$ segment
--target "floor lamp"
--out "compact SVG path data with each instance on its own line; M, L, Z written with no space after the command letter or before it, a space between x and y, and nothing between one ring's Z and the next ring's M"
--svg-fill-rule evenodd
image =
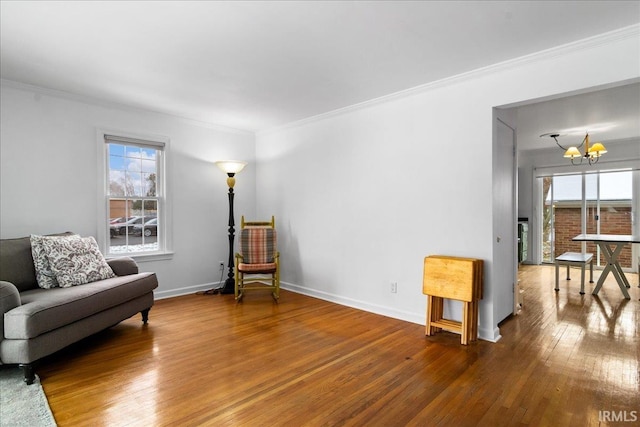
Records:
M233 294L235 288L233 251L234 247L234 224L235 226L234 217L233 204L234 196L235 174L239 173L246 165L246 162L238 161L219 161L215 163L223 172L227 174L227 182L229 189L228 193L229 207L229 217L228 222L229 242L228 275L223 288L221 291L222 294Z

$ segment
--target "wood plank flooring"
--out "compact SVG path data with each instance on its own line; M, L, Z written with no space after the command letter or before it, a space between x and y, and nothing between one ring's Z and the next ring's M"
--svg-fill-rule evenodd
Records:
M273 304L268 293L250 293L236 306L232 295L193 295L157 301L145 327L137 316L47 358L36 366L58 426L485 426L559 426L636 425L640 423L608 422L603 411L640 419L640 324L638 274L629 274L632 300L624 300L615 282L608 280L598 297L579 295L579 280L562 281L559 293L554 292L554 267L525 266L520 273L525 303L521 314L503 321L499 343L480 341L461 347L459 335L444 332L425 338L423 326L368 313L283 290L280 304Z

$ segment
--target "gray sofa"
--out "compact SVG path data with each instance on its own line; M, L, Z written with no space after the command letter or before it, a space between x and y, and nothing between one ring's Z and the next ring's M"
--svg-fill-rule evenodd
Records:
M90 335L112 326L140 312L143 323L147 323L149 311L155 301L153 291L158 285L155 273L139 273L137 265L133 259L126 257L107 260L116 277L72 287L45 289L38 287L29 237L0 240L0 315L0 364L19 364L23 369L26 384L32 384L35 378L33 366L34 362Z

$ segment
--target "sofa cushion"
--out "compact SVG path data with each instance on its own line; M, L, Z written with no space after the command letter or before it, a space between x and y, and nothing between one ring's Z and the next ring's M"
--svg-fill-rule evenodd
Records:
M59 287L59 284L51 267L44 244L44 239L80 239L80 235L58 236L54 237L52 236L46 237L38 235L31 235L30 239L32 256L34 264L38 286L45 289L49 289L55 287Z
M20 294L22 305L11 310L5 314L5 338L12 339L29 339L108 309L153 291L158 285L155 273L140 273L138 274L108 279L70 288L34 289L26 291Z
M97 243L93 237L80 238L80 239L75 238L43 237L42 244L52 270L60 287L69 287L106 279L114 277L115 275L99 250Z
M32 255L31 248L30 237L26 237L7 239L0 239L0 280L12 283L20 292L38 287ZM63 235L69 235L74 233L66 232L67 233L53 234L50 236Z
M138 266L135 260L129 257L123 256L120 257L107 259L107 262L116 276L124 276L134 274L138 274L139 270Z
M31 252L30 237L22 237L24 238L6 239L0 240L0 280L6 281L12 283L20 291L36 288L37 286L35 271Z

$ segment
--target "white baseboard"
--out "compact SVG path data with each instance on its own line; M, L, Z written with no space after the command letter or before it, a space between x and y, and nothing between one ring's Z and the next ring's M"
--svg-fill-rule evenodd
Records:
M425 313L414 313L377 305L362 301L344 297L339 295L329 293L312 289L286 282L281 282L281 288L294 292L313 297L338 304L385 316L418 324L425 325Z
M154 298L157 300L186 295L193 294L197 292L204 291L216 288L220 288L224 287L224 282L213 282L204 284L185 287L163 291L154 291Z
M485 328L479 328L478 331L478 338L486 341L493 342L495 343L501 339L501 336L499 328L495 327L493 330Z

